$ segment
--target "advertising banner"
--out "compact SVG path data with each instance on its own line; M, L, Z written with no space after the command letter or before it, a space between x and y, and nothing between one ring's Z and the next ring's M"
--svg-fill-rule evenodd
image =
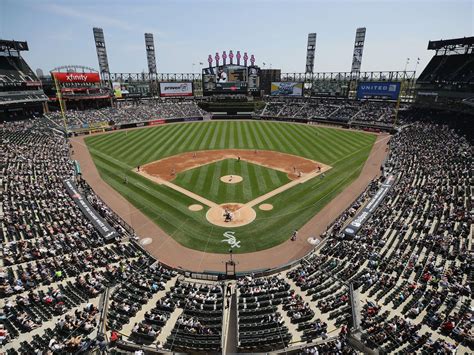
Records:
M69 194L79 208L83 213L106 240L111 240L119 235L116 230L107 223L82 195L79 193L75 184L72 180L64 180L63 182Z
M364 99L375 98L382 99L397 100L400 92L400 82L359 82L357 89L357 99Z
M74 73L70 72L66 73L55 72L53 73L52 73L57 80L62 83L91 83L100 82L100 77L99 73Z
M122 94L121 85L119 82L112 82L113 90L115 98L122 98Z
M156 120L150 121L146 124L149 126L151 126L164 124L167 122L163 119L158 119Z
M379 189L366 206L356 215L348 226L344 230L344 234L351 236L355 236L362 226L369 218L383 200L388 192L392 187L395 181L394 175L389 175L386 180Z
M303 83L299 82L272 82L271 85L271 95L278 96L302 96L303 94Z
M160 96L163 97L170 97L189 96L193 96L193 87L191 82L184 83L168 82L160 82Z

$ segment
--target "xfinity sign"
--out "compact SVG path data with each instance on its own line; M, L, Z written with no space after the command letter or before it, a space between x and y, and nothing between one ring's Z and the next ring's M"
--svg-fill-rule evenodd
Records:
M72 82L79 81L83 82L86 82L87 78L87 75L83 74L69 74L66 76L66 80Z
M83 73L65 72L63 73L59 72L56 72L52 73L56 79L57 80L62 83L93 83L100 82L100 77L99 73L92 73L94 72L87 73Z
M397 100L399 95L400 89L400 82L360 82L357 89L357 99L368 99L373 98L380 99Z

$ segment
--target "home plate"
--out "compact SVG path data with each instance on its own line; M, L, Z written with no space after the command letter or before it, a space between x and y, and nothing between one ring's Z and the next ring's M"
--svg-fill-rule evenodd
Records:
M315 237L311 237L307 239L308 243L312 245L316 245L320 243L320 240Z

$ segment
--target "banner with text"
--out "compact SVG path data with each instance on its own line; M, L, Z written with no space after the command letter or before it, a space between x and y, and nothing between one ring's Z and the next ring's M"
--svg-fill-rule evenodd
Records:
M357 89L357 99L382 99L397 100L400 92L400 88L401 84L400 82L359 82Z
M184 83L168 82L161 82L160 85L160 96L163 97L168 97L189 96L193 96L193 87L191 82Z
M59 72L56 72L52 73L57 80L62 83L91 83L100 82L100 77L99 73L75 73L71 72L65 73Z
M75 184L72 180L64 180L63 182L69 194L79 208L83 213L100 233L107 241L119 236L118 232L105 221L83 196L79 193Z
M363 224L367 221L372 213L373 213L383 200L388 192L392 187L395 181L394 175L389 175L385 181L376 193L365 207L356 215L348 226L344 230L344 234L351 236L355 236L361 228Z

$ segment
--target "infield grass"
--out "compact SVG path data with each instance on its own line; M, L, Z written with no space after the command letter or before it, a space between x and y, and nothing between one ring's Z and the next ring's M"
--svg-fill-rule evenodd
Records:
M246 203L291 181L285 173L241 160L239 162L235 159L225 159L218 162L191 169L178 174L172 182L210 200L219 204L227 202L233 202ZM237 175L243 177L243 181L235 184L224 183L219 178L227 175Z
M211 252L227 253L229 246L223 242L223 232L232 229L241 245L234 253L251 252L272 247L288 239L293 230L302 226L358 176L369 154L376 137L372 134L315 126L277 122L255 121L215 121L175 124L87 137L85 141L103 179L180 243L190 248ZM132 168L176 154L191 151L230 148L272 150L301 156L333 166L323 177L317 177L283 192L264 202L275 206L272 211L261 211L256 207L257 218L253 223L237 228L223 228L210 224L205 217L208 207L196 213L187 208L196 201L168 187L156 184L146 178L132 172ZM203 179L212 179L214 175L210 169ZM250 173L241 172L243 178L251 180ZM123 184L124 175L128 176L129 184ZM183 181L183 186L192 190L191 182L188 187ZM235 202L226 197L223 202Z

